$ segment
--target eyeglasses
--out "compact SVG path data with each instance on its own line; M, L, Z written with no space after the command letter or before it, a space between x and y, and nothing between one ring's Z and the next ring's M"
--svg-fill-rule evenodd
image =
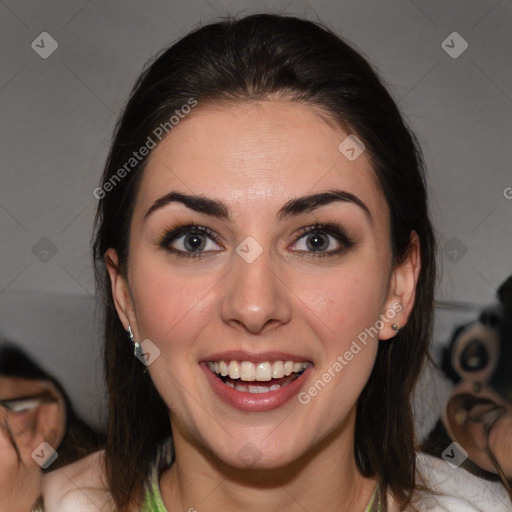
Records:
M9 411L16 413L32 410L46 403L58 402L58 399L49 391L45 391L45 392L35 395L14 398L12 399L0 400L0 406L2 406Z

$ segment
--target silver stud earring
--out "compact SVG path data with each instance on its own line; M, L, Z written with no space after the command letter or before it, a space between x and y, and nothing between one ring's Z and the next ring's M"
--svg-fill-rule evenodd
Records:
M391 326L394 331L398 331L399 330L399 326L395 323L393 324L391 325L393 326Z
M130 326L128 326L128 331L127 329L128 335L128 336L130 340L134 346L134 356L140 357L139 356L141 352L141 347L139 343L134 340L134 336Z

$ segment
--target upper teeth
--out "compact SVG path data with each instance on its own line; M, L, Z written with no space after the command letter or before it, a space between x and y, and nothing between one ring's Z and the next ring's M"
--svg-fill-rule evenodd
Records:
M309 363L305 362L283 361L253 363L248 361L216 361L207 363L210 370L221 376L228 376L233 379L240 379L243 381L269 381L274 378L277 379L296 373L303 371Z

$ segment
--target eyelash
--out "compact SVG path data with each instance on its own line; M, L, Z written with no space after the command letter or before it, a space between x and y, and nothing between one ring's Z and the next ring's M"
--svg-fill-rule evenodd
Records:
M323 224L317 223L316 224L302 228L299 232L294 244L307 235L314 234L325 234L330 235L335 238L343 247L328 252L308 251L304 255L304 251L293 251L300 254L301 257L307 257L320 258L336 256L354 246L356 242L348 235L343 227L336 223L327 223ZM192 258L199 258L203 257L204 251L198 251L188 252L172 248L171 244L177 240L181 236L189 234L199 234L207 236L217 244L220 245L219 240L219 236L213 231L207 227L193 224L189 224L174 228L168 228L160 238L159 247L165 251L179 257Z

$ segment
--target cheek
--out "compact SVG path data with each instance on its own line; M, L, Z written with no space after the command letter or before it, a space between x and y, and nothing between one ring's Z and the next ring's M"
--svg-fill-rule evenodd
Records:
M367 328L374 325L379 318L379 314L384 313L383 307L387 298L387 281L382 277L386 274L367 267L365 272L357 271L348 265L346 268L340 268L322 276L317 275L314 279L301 277L302 282L301 286L302 291L297 292L306 309L310 310L324 326L327 332L338 338L352 338Z
M148 338L161 348L170 344L172 348L188 342L196 336L208 319L208 315L204 314L209 300L209 291L214 287L216 280L211 274L193 275L190 271L181 272L170 267L157 260L148 258L149 264L138 266L135 260L130 278L132 295L136 314L138 333L142 340Z
M23 441L34 436L36 430L38 410L34 409L35 410L20 412L22 413L9 413L9 423L14 426L13 433L17 438L21 437ZM27 439L23 439L24 436Z
M379 344L377 323L380 314L385 314L384 307L387 297L388 284L386 278L386 272L376 266L369 266L362 270L349 265L321 278L304 280L301 300L305 306L303 312L310 326L315 325L315 333L323 347L315 380L306 392L312 397L325 393L324 398L313 405L313 409L327 407L335 419L354 404L371 373Z
M223 299L222 294L226 287L221 283L223 271L195 271L193 265L180 268L172 268L161 259L142 254L133 258L130 280L137 320L138 333L142 340L148 338L157 344L171 341L175 344L190 343L205 326L220 318L219 305ZM387 284L383 278L385 274L377 265L368 264L361 268L360 259L354 258L354 264L320 269L286 269L281 276L289 291L280 298L289 302L295 312L295 323L306 321L316 330L319 337L352 338L367 327L375 324L386 297Z

